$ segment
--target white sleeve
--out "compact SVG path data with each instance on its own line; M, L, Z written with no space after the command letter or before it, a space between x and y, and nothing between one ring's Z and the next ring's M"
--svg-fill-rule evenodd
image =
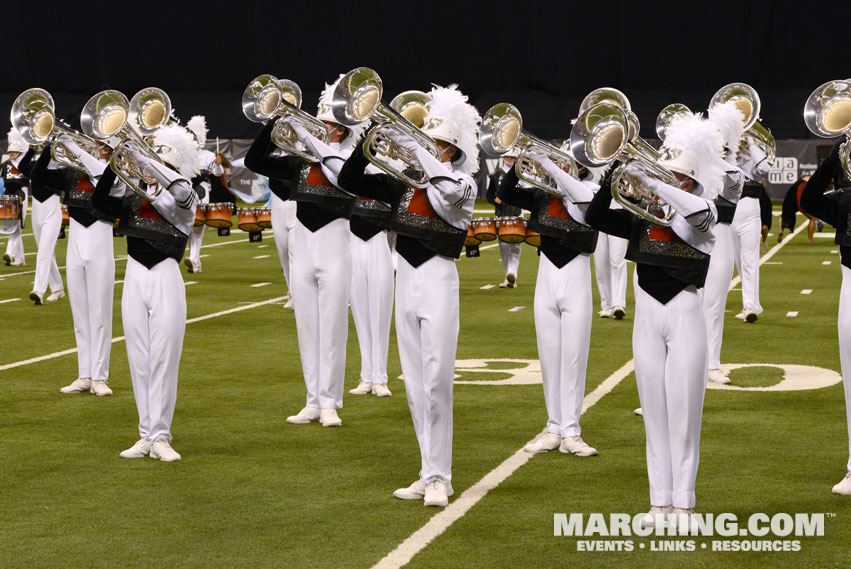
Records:
M436 180L444 179L458 182L458 176L452 171L451 167L441 162L425 149L419 146L417 146L414 152L417 159L432 184Z
M82 162L89 176L96 179L102 175L107 165L105 165L78 146L70 137L62 137L61 141L76 158Z
M472 217L478 187L472 177L458 173L451 173L457 181L446 179L433 179L426 188L427 195L429 202L438 214L448 223L457 228L466 230Z
M732 203L737 203L740 199L745 177L741 170L734 166L728 164L726 167L722 188L719 194L722 198Z
M195 194L190 185L184 180L177 180L171 184L169 190L160 192L158 196L151 201L154 208L168 221L184 234L188 235L194 226L195 214Z
M649 177L646 182L657 195L668 204L693 227L702 232L710 232L717 219L717 212L713 204L705 199L669 185Z

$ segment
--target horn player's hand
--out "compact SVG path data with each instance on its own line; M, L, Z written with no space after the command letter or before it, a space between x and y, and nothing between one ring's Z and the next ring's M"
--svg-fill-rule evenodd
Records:
M423 148L413 138L406 134L393 132L390 137L396 144L412 153L414 153Z

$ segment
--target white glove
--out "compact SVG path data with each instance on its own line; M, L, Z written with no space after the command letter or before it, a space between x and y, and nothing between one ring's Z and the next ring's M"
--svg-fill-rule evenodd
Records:
M407 134L394 132L391 136L392 139L396 144L414 154L419 150L423 147L413 138Z

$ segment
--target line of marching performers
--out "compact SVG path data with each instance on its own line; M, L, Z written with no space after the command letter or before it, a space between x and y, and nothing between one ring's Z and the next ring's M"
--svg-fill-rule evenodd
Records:
M363 361L358 384L350 394L387 397L389 331L394 305L399 355L422 465L415 481L392 495L444 507L452 494L453 379L459 328L459 281L455 261L463 250L475 203L479 150L510 157L490 181L487 196L507 216L529 211L528 228L540 234L540 261L535 289L534 315L548 421L543 431L523 448L531 454L553 450L588 458L599 452L583 439L580 425L592 320L590 255L605 249L616 266L600 314L622 319L625 312L623 258L636 263L633 347L636 379L644 417L650 501L644 527L673 522L692 529L705 381L729 382L720 369L721 332L737 242L751 241L756 190L773 152L773 140L752 129L740 94L712 102L707 116L682 110L666 120L662 147L656 152L635 135L637 122L621 92L602 88L586 98L568 144L559 149L523 132L515 107L502 103L481 116L456 86L434 88L390 107L381 102L381 81L373 71L360 67L324 87L315 117L305 113L283 88L291 83L262 75L250 83L242 102L247 117L265 124L245 157L246 167L269 178L273 194L272 224L294 309L306 396L304 406L286 422L340 427L350 303ZM166 123L171 104L130 101L114 90L94 96L81 115L81 129L98 144L94 151L61 130L39 132L37 104L22 114L23 136L49 145L36 160L32 150L15 157L15 172L28 174L34 197L56 209L55 196L64 191L71 218L67 265L69 291L78 347L79 377L61 392L107 394L114 266L111 225L118 218L120 233L127 236L128 257L121 311L138 414L140 439L120 456L180 460L170 443L179 365L186 320L186 299L178 264L193 233L195 206L205 191L196 181L203 166L215 167L202 146L207 133L202 119L190 121L189 129ZM801 206L836 227L843 268L839 332L846 397L851 400L851 326L845 317L850 289L849 195L826 197L828 185L842 186L842 166L848 167L848 151L838 145L803 190ZM54 262L37 274L35 294L60 291ZM505 249L505 288L516 287L519 252ZM755 287L745 292L743 319L753 321L760 309ZM851 475L835 486L834 492L851 495ZM140 124L118 125L109 118L130 114ZM741 253L741 277L758 262ZM196 270L197 243L186 265Z

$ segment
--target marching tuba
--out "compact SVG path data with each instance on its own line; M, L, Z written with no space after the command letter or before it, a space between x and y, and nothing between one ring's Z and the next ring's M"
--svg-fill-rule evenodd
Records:
M851 80L833 80L821 85L810 95L805 104L804 113L804 120L809 130L818 136L826 138L845 136L846 140L840 147L840 158L841 164L847 176L851 177L851 145L848 141L851 136Z
M424 119L428 111L428 95L417 91L408 91L397 96L389 106L382 103L383 85L380 77L372 68L360 67L352 70L339 80L332 98L331 111L338 123L350 127L371 119L379 124L370 130L363 145L363 151L368 160L384 172L408 185L423 187L428 183L428 178L414 155L406 149L396 144L391 135L392 131L409 136L436 158L440 160L440 151L436 142L422 131L406 114L414 120Z
M570 148L576 160L587 167L600 167L619 159L621 163L612 175L611 191L615 200L632 213L658 226L670 226L676 212L666 203L646 188L641 182L641 176L650 176L674 187L679 187L679 182L672 173L657 164L658 154L654 148L651 156L646 150L630 141L630 131L634 128L624 108L616 104L605 102L588 108L582 112L574 124L570 137ZM642 139L634 134L633 141Z
M55 104L53 98L46 90L38 88L31 88L21 93L14 102L10 115L11 122L29 144L38 145L46 142L52 136L58 136L51 146L51 157L58 163L66 167L81 171L85 171L83 164L67 147L62 140L66 137L74 141L80 148L97 159L99 155L98 146L94 140L75 130L61 126L55 119Z
M287 79L278 79L268 73L254 78L245 89L242 98L242 107L245 115L250 121L263 123L276 116L286 117L288 120L279 120L273 129L271 137L273 143L290 155L298 156L311 162L322 162L321 156L315 155L311 149L302 143L289 121L297 122L314 137L327 144L329 140L328 129L324 123L301 109L302 91L296 83Z
M104 141L117 136L123 140L114 147L109 166L127 186L145 200L150 201L158 196L162 189L159 185L152 195L140 188L140 181L149 179L150 175L133 159L128 150L132 148L155 161L163 163L161 159L142 137L153 135L156 130L168 123L171 116L171 102L166 93L159 88L150 87L140 90L129 102L125 95L115 90L102 91L91 97L84 107L81 116L81 126L84 132L93 139Z
M745 116L744 125L745 134L751 136L766 154L766 162L770 165L774 164L776 157L776 142L770 131L759 122L760 118L761 102L757 92L749 85L745 83L731 83L718 90L710 100L709 109L717 104L733 101L736 106ZM748 156L748 149L744 136L740 144L739 152Z
M482 118L482 124L479 131L479 142L483 151L490 156L502 156L515 147L521 151L515 163L515 171L519 179L546 192L561 196L556 182L537 161L532 159L529 154L536 150L544 154L558 166L574 178L578 178L578 170L574 161L567 152L527 132L522 129L522 116L516 107L509 103L499 103L489 109Z

